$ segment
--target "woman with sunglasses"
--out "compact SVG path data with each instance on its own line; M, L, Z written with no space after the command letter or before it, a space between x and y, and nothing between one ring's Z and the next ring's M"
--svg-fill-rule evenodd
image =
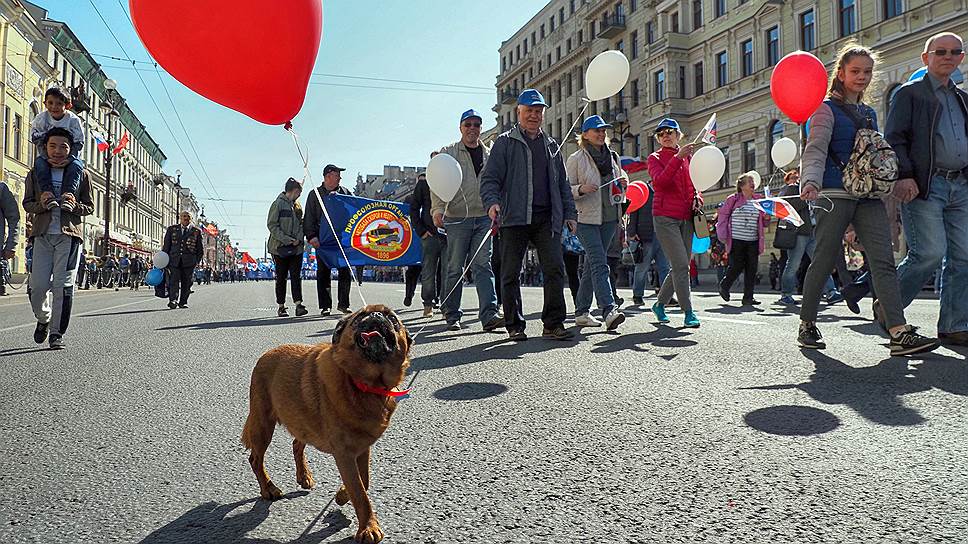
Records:
M821 194L829 201L816 208L815 247L813 257L804 280L798 342L802 348L821 349L826 347L815 324L822 288L837 259L843 260L843 238L849 224L853 225L859 239L867 250L868 263L879 300L874 312L881 314L890 336L891 355L909 355L935 349L938 344L936 340L919 335L913 327L905 323L901 302L885 205L880 198L858 198L845 190L841 164L851 156L859 126L877 130L875 111L863 102L865 92L871 84L877 55L868 48L849 43L841 49L831 78L828 97L810 119L811 128L801 163L801 197L808 202L816 201Z
M695 189L689 174L689 161L694 149L694 144L679 145L682 134L675 119L667 118L659 122L654 136L662 148L650 155L647 161L648 171L653 181L653 209L655 237L659 242L671 266L671 272L665 278L657 296L658 300L651 308L659 323L669 323L664 307L670 302L674 292L685 315L684 326L698 329L700 323L691 305L689 267L694 229L692 216L702 205L702 195Z

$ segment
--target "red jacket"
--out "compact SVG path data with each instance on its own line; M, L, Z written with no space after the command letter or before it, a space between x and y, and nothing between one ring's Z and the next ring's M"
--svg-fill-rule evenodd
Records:
M677 149L667 148L662 148L647 158L648 171L652 179L653 189L653 216L662 216L680 220L691 220L694 198L702 200L701 194L695 189L689 174L689 160L676 157Z

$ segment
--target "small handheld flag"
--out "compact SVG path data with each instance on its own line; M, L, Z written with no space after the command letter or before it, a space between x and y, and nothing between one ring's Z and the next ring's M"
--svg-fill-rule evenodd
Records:
M704 127L702 133L702 141L705 143L715 145L717 140L717 116L714 112Z
M784 198L765 198L752 201L753 205L760 211L776 218L788 221L797 227L802 226L804 222L795 209Z

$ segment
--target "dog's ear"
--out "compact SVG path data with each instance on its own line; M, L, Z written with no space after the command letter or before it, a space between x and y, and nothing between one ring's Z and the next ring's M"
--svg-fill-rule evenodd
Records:
M346 327L349 321L349 317L344 317L339 320L333 333L332 344L336 345L340 342L340 338Z

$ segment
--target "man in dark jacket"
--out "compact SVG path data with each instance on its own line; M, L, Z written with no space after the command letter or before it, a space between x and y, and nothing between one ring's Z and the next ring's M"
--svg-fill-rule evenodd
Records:
M0 296L6 296L5 278L6 274L7 260L13 258L17 246L20 222L20 215L18 203L12 193L4 182L0 182Z
M496 139L481 177L481 198L490 218L500 223L502 257L501 288L507 331L513 341L527 340L522 308L519 277L522 263L530 241L536 247L544 276L543 337L561 340L569 340L575 335L563 327L566 314L564 295L564 265L560 235L565 224L573 233L577 227L577 213L558 143L542 131L546 101L537 90L527 89L519 96L517 110L518 124Z
M968 289L968 94L956 87L950 76L965 58L963 38L951 33L940 33L926 42L922 58L928 73L921 79L907 83L898 90L891 105L886 126L886 137L896 153L899 161L899 180L895 185L893 196L902 201L902 220L909 253L897 268L902 305L906 307L918 294L931 276L943 262L938 329L939 340L946 343L968 345L968 306L961 298Z
M422 269L420 274L421 286L421 297L423 301L423 317L431 317L433 313L433 308L441 288L441 284L438 271L442 265L447 246L447 241L445 233L438 229L433 220L431 192L424 173L419 173L411 200L410 213L411 226L420 238L422 253Z
M660 244L654 238L654 232L652 210L652 200L650 197L644 205L630 214L627 230L627 236L630 244L634 241L638 246L634 254L635 258L635 264L633 276L633 304L642 305L649 272L654 261L658 275L658 284L661 285L670 270L670 266ZM651 184L647 184L651 193L652 189Z
M329 315L332 307L331 282L331 269L323 259L323 253L320 249L319 240L320 227L325 221L320 204L320 200L333 193L345 195L350 195L348 190L340 186L341 174L346 169L330 164L323 169L323 183L311 191L306 200L305 215L303 226L305 235L311 246L315 249L317 260L317 295L321 315ZM337 310L344 314L350 313L350 304L349 297L352 278L349 266L338 268L338 291ZM326 222L324 228L331 228Z
M180 215L180 223L168 227L165 234L162 250L169 255L169 263L167 267L169 272L168 287L169 309L180 308L188 308L187 303L193 282L194 269L203 257L203 246L201 232L192 222L192 217L189 211L182 211Z

